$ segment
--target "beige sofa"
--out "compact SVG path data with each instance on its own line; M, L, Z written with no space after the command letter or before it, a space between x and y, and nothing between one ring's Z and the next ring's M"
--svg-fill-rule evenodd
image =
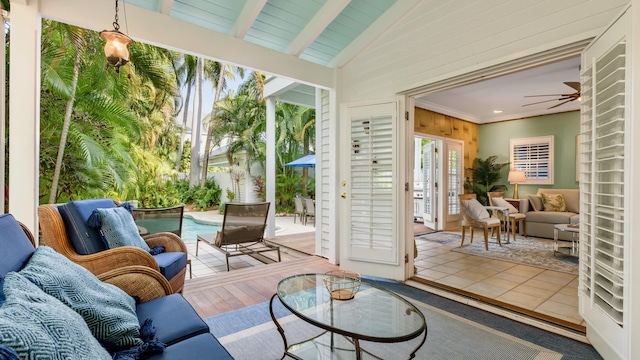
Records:
M526 199L520 199L520 212L526 214L526 228L528 236L547 238L553 239L554 235L554 224L564 224L579 223L579 189L565 189L539 188L536 195L528 195ZM551 194L562 194L564 198L567 210L566 212L561 212L545 211L539 208L537 212L532 203L537 200L530 197L540 197L542 193ZM571 240L572 234L568 232L559 232L559 239Z

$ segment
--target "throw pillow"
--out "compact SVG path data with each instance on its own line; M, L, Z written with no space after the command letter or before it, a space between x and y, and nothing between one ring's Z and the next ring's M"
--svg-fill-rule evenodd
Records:
M471 199L469 200L462 200L462 204L466 213L470 217L475 220L485 219L490 217L489 213L483 205L476 199Z
M514 214L520 212L514 206L503 198L498 197L494 197L493 199L492 197L492 202L495 206L504 207L508 208L509 214Z
M534 211L543 211L544 209L542 201L542 197L538 195L534 195L531 194L527 195L528 200Z
M96 339L106 346L127 347L142 345L144 341L140 340L140 327L136 312L135 300L116 286L102 282L86 269L72 262L49 247L45 246L39 246L28 263L19 273L25 277L45 292L61 301L70 308L81 315Z
M101 222L101 230L107 244L108 248L113 248L123 246L136 246L148 252L150 249L149 247L139 234L137 226L131 214L127 209L120 207L114 208L99 208L95 210L100 214Z
M563 194L552 194L542 193L542 202L544 206L544 211L563 212L567 211L565 202Z
M12 348L17 354L20 359L67 359L71 360L100 359L112 359L111 355L104 349L92 335L87 325L79 315L55 298L45 293L22 276L14 272L6 275L5 284L6 302L0 309L0 345Z

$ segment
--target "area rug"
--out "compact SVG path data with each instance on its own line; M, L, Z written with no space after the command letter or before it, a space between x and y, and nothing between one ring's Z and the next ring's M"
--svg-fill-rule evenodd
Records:
M416 359L534 359L538 360L551 359L602 359L591 346L495 315L394 281L376 278L366 278L365 280L395 292L405 297L422 311L427 321L428 335L425 343L416 354ZM281 359L284 349L283 342L270 317L268 302L259 304L205 319L214 334L235 359L244 360ZM284 328L289 344L304 340L318 334L320 330L300 320L289 312L276 299L274 308L276 317ZM388 344L376 344L362 341L363 348L371 351L382 359L406 359L422 338L417 338L404 343Z
M553 240L530 237L517 236L517 239L508 244L503 241L502 246L498 245L494 238L489 240L489 251L485 250L484 240L482 236L476 236L473 243L469 243L468 234L464 245L460 247L453 247L451 251L500 260L541 268L578 275L578 258L561 254L554 255L553 248ZM444 244L455 242L459 244L461 240L461 234L457 233L439 232L415 238Z

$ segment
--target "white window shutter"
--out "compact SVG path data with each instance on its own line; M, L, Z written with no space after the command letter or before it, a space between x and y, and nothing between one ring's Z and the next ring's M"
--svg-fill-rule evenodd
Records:
M361 115L354 113L350 119L350 139L351 143L350 160L350 210L349 251L348 255L350 259L372 262L397 263L398 259L394 217L395 206L394 183L394 172L396 167L394 163L394 122L396 118L394 109L393 113L365 113Z

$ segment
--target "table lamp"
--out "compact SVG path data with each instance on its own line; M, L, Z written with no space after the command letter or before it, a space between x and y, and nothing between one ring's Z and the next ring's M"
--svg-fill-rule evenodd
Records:
M525 173L522 171L513 170L515 171L509 171L508 177L508 181L513 184L515 184L514 189L514 193L513 198L515 199L519 199L518 192L518 183L524 182L526 180Z

